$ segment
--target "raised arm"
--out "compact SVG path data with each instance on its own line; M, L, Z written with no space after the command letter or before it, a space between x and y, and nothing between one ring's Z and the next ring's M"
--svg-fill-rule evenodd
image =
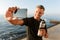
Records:
M7 11L6 12L5 18L6 16L6 18L11 24L16 25L23 25L24 21L21 19L20 21L17 17L13 17L13 13L17 11L15 10L19 10L18 9L17 7L9 7Z

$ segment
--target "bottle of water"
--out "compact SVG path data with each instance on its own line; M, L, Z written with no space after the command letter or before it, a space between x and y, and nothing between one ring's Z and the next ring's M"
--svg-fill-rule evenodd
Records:
M39 27L37 35L39 36L43 36L45 32L44 27L45 29L45 22L43 21L41 21Z

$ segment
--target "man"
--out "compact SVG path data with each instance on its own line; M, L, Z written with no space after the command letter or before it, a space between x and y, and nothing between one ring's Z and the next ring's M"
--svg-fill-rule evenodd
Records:
M9 8L6 13L6 17L8 21L14 25L24 25L28 26L28 35L27 33L28 37L28 40L42 40L42 36L46 37L47 38L48 37L47 33L46 24L45 26L42 30L42 32L41 30L39 34L43 35L41 36L39 36L37 35L40 23L42 21L41 17L44 13L45 9L44 6L40 5L39 4L36 8L35 12L34 17L27 18L21 19L20 20L16 17L13 17L13 12L17 12L15 11L19 9L16 7ZM44 35L44 33L45 33L45 34Z

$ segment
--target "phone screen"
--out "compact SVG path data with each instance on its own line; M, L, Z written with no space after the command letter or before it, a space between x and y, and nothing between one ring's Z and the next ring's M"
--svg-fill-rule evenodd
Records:
M27 9L23 9L25 8L21 9L18 9L16 13L13 13L13 16L19 18L17 19L22 19L27 17Z

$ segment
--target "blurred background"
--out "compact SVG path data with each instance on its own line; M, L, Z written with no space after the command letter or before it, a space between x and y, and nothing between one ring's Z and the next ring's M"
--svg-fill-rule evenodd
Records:
M9 40L17 40L15 39L26 35L26 29L25 24L22 28L20 25L17 25L15 26L11 24L6 20L5 15L6 12L9 7L13 7L17 6L19 8L27 8L28 9L26 17L30 17L34 16L34 12L37 5L43 5L45 8L45 13L42 17L42 20L43 18L46 22L47 28L48 28L57 24L60 23L60 7L59 9L60 5L60 0L0 0L0 40L4 39ZM23 16L23 15L22 14L22 16Z

